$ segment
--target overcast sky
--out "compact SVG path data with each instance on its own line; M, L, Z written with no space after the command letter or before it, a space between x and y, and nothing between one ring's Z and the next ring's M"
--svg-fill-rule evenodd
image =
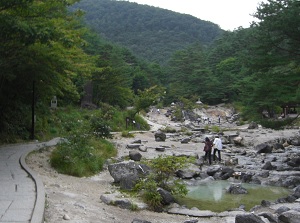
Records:
M135 2L140 4L144 4L158 7L194 16L202 20L207 20L219 25L222 29L227 30L233 30L241 26L245 28L249 27L251 22L255 19L249 14L254 14L259 3L267 0L128 0L131 2Z

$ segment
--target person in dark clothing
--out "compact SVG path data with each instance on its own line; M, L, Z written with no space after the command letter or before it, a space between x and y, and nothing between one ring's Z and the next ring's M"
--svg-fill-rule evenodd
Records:
M205 153L205 157L204 158L206 162L207 159L208 158L210 166L211 164L211 153L213 144L212 143L208 137L206 137L205 140L205 144L204 149Z

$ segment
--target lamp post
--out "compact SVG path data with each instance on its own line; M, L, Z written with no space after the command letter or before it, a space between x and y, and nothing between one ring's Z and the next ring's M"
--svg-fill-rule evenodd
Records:
M35 82L33 79L32 92L32 116L31 131L31 137L30 137L32 140L36 137L34 136L35 130Z

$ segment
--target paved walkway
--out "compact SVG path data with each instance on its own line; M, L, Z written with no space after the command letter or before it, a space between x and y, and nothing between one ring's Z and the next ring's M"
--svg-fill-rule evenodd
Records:
M60 140L57 138L45 143L35 143L1 146L0 149L0 223L7 223L40 223L44 222L45 195L44 186L41 181L33 171L29 169L25 162L25 158L29 152L47 146L53 146Z

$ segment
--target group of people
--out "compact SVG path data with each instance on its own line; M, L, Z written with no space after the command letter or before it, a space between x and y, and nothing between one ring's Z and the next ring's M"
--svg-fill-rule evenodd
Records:
M213 148L213 161L215 161L216 157L216 153L218 153L218 157L217 157L220 162L221 160L221 151L223 148L222 142L219 136L216 136L214 139L214 141L211 141L207 136L205 139L205 145L204 147L205 155L204 159L207 160L207 157L210 165L212 164L211 156L212 150Z

